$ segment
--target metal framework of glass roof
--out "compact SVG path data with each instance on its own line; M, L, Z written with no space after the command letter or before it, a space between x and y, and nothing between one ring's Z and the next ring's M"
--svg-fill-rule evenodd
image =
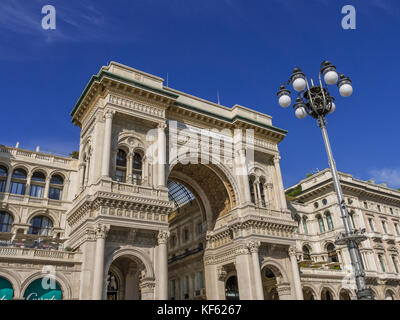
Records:
M195 199L194 195L183 185L175 181L169 180L168 179L167 186L169 191L168 193L169 199L170 201L174 201L176 208L179 208L190 202Z

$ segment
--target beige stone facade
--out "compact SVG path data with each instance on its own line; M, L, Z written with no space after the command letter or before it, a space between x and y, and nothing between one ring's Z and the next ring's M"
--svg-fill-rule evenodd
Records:
M81 129L78 158L63 157L11 147L0 146L0 284L9 283L15 299L27 299L34 282L43 279L53 280L62 299L301 299L312 292L317 300L321 295L320 290L331 290L333 298L339 298L343 275L341 271L327 269L325 243L334 236L334 231L321 235L315 234L315 213L309 205L319 193L323 196L327 189L317 189L308 196L304 190L312 187L312 180L301 181L304 187L288 208L281 173L278 145L287 132L273 126L269 116L238 105L228 108L164 86L161 78L112 62L92 77L71 113L73 123ZM400 293L395 284L398 274L385 272L383 276L378 273L373 250L383 250L386 260L397 246L395 234L389 237L372 237L362 250L371 267L369 279L379 282L375 289L378 297L383 297L389 287L396 299ZM310 254L315 263L323 262L319 269L304 267L303 245L312 247ZM310 234L296 233L297 222L294 216L308 216ZM394 203L390 208L398 211L398 192L383 188L387 194L380 199ZM368 222L367 216L379 217L370 209L364 212L360 206L353 209ZM336 268L348 260L344 249L339 252ZM331 193L327 198L331 207L333 219L337 216L333 197ZM385 214L386 219L392 223L396 215ZM334 220L335 228L341 224Z
M301 279L305 299L324 299L331 298L336 299L355 298L355 287L352 281L350 257L346 246L335 246L335 238L338 233L344 230L330 171L326 169L301 181L296 185L286 190L292 194L290 205L294 218L298 223L297 244L296 246L300 269ZM400 299L400 262L399 258L400 242L400 191L388 188L385 184L378 185L371 181L361 181L348 174L339 173L345 200L349 212L352 228L359 229L364 229L367 239L360 244L360 251L368 286L372 289L376 299Z

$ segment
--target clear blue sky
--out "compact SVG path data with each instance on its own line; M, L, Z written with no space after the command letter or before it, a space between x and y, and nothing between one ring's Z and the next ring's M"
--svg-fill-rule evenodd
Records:
M288 130L288 135L280 145L281 163L285 187L291 186L313 170L328 167L320 130L313 119L296 120L293 110L280 108L275 94L281 83L287 80L293 67L299 66L308 76L316 78L321 60L328 59L337 65L338 71L345 73L353 79L354 93L350 98L341 98L335 86L331 91L336 98L337 111L328 118L328 128L338 169L362 179L375 178L376 182L388 182L391 187L400 188L399 97L400 4L398 0L280 0L258 1L232 0L162 0L108 1L98 0L76 1L2 0L0 7L0 36L1 144L12 145L19 141L22 148L33 149L39 144L42 150L65 153L78 149L79 129L71 124L69 113L92 75L113 60L165 78L169 73L169 86L215 102L218 89L222 104L230 107L239 104L271 115L275 126ZM41 7L46 4L53 4L57 11L56 30L42 30L41 25ZM341 26L341 7L350 3L356 7L356 30L343 30Z

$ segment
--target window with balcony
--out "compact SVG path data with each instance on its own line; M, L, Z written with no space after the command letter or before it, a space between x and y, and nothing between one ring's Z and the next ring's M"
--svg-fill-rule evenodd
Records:
M9 192L13 194L24 195L25 193L27 178L27 174L25 170L23 169L15 169L13 172Z
M6 167L1 165L0 166L0 192L5 192L6 185L7 181L8 171Z
M332 243L331 243L327 245L328 258L328 262L332 263L339 262L337 253L335 247Z
M50 178L49 193L48 198L54 200L61 200L62 198L63 189L64 181L62 177L60 175L56 174Z
M7 212L1 211L0 214L0 232L11 232L11 228L13 223L13 217Z
M45 177L44 173L37 171L35 172L34 172L31 178L30 195L30 196L35 197L42 198L44 194L45 184L46 177Z
M311 259L311 256L309 247L305 245L304 245L302 249L303 253L303 260L308 261L312 260Z
M28 232L29 234L45 236L49 236L52 228L53 228L53 223L51 219L45 216L37 216L32 219L30 223L30 227Z

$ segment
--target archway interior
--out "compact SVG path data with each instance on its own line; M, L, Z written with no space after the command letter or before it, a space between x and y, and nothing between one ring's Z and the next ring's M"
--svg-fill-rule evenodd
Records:
M275 272L269 267L267 266L262 269L262 278L264 293L264 299L267 300L279 300L279 297L277 289L277 283L278 283L277 279L276 270Z
M333 300L333 296L330 290L326 288L325 287L322 291L321 296L321 300Z
M231 185L226 177L216 165L194 164L186 164L178 163L172 169L169 175L167 183L170 201L174 203L175 207L168 220L169 224L168 262L169 294L169 299L205 299L204 270L204 250L206 242L206 231L214 229L217 219L229 213L236 204L236 197L233 192Z
M339 297L340 300L351 300L349 292L346 290L342 289L340 292Z
M234 276L230 276L226 281L225 286L225 292L226 300L239 300L239 292L237 276L236 275L232 275Z
M312 290L312 289L306 287L304 288L303 289L303 294L304 300L315 300L314 294Z
M141 296L140 287L140 283L142 272L144 269L143 263L135 257L131 256L122 256L113 261L108 271L106 283L106 294L107 300L140 300Z
M14 293L13 287L10 281L2 277L0 277L0 300L12 300Z

